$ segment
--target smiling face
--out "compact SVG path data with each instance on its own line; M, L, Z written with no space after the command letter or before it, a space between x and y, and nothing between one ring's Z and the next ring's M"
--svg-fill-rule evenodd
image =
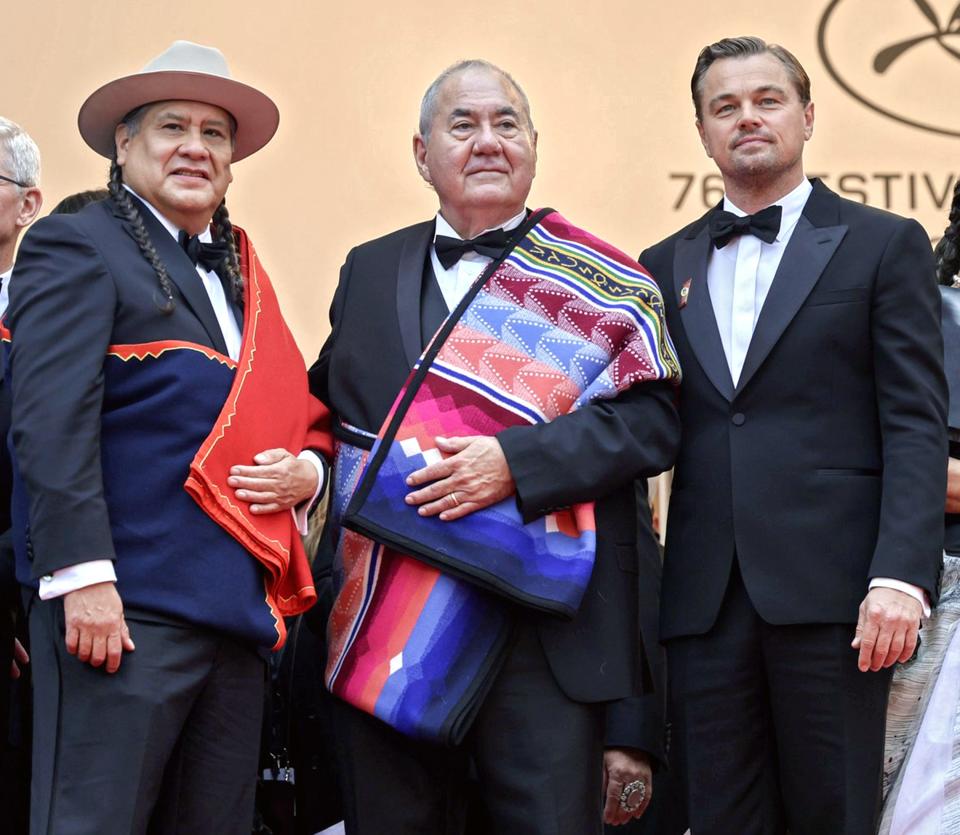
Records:
M415 158L422 177L436 190L444 218L465 238L501 224L522 211L536 171L536 136L519 95L507 79L495 71L475 68L452 75L443 85L438 94L429 136L418 134L414 137Z
M715 61L704 74L700 97L701 117L696 124L708 156L713 158L723 176L728 193L731 188L777 190L784 194L800 183L803 177L802 154L804 143L812 136L814 117L813 103L804 104L784 65L773 55L767 53L743 58L726 58Z
M121 123L116 130L117 163L122 167L124 182L174 224L194 235L205 229L223 198L232 179L230 164L233 152L231 117L221 108L203 103L186 101L171 101L153 104L142 114L139 129L132 133L127 125Z

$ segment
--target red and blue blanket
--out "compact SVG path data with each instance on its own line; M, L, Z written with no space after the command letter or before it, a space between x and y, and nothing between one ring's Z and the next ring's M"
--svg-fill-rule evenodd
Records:
M679 366L665 326L662 300L655 282L631 258L573 225L550 209L533 214L514 236L506 254L491 263L441 327L417 363L375 440L339 443L335 467L334 523L342 524L337 557L340 587L330 621L327 681L333 693L410 735L452 743L461 739L497 670L509 635L511 603L570 617L576 613L592 572L597 542L592 502L576 505L524 524L513 497L452 523L423 517L405 503L407 475L441 458L435 436L495 435L507 427L551 421L643 382L679 380Z

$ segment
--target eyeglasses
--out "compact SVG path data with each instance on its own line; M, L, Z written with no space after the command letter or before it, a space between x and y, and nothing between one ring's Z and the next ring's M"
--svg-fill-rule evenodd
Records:
M29 188L29 185L18 181L9 177L0 174L0 180L8 182L12 184L16 185L21 188Z

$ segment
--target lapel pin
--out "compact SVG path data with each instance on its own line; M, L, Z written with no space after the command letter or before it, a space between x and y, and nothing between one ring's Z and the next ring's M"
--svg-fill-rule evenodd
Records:
M692 278L686 279L681 288L679 296L679 307L681 309L687 305Z

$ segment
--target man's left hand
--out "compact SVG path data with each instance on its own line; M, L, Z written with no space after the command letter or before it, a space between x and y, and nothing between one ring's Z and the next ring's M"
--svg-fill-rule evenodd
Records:
M909 660L915 651L923 608L920 602L910 595L898 590L884 587L876 587L870 591L860 606L856 634L850 646L859 650L858 667L861 671L876 671L891 666L898 661L903 662Z
M267 514L289 509L312 497L318 487L318 476L316 468L312 463L298 458L285 449L268 449L254 456L255 466L233 466L227 483L235 489L235 495L239 500L250 503L250 511L255 514Z
M649 757L641 750L629 748L609 748L604 753L604 781L603 794L605 799L604 822L617 827L643 815L650 803L653 791L652 770ZM625 810L619 801L624 787L636 781L641 781L645 787L643 800L638 802L639 790L633 793L633 798L627 797L627 805L636 804L636 808L631 811Z
M407 495L407 504L419 505L418 513L423 516L439 515L442 521L452 521L501 501L515 492L515 485L500 444L494 437L480 436L465 436L456 438L435 437L437 448L449 456L442 461L423 468L409 475L406 482L409 487L428 485Z

